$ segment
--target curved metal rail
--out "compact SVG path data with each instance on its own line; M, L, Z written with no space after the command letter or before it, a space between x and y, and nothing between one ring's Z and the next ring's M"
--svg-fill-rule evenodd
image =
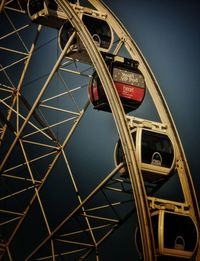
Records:
M139 169L135 154L135 150L130 131L129 123L120 101L111 76L103 59L92 39L87 29L70 3L64 0L56 0L58 5L70 20L80 38L84 45L87 52L91 59L92 63L98 74L105 90L122 144L131 181L135 203L135 206L137 211L143 245L144 260L155 260L156 256L153 235L151 225L151 220L149 208L149 202L140 169ZM113 53L117 54L121 47L125 46L132 58L139 61L139 68L145 77L149 91L159 115L162 123L166 125L175 145L177 160L176 168L179 176L185 200L184 204L188 206L188 211L198 225L200 215L197 200L190 172L179 136L164 97L154 76L139 49L129 34L119 20L102 1L92 0L88 0L99 12L105 13L107 21L120 40L119 44ZM24 212L15 230L6 245L2 244L2 257L6 251L10 260L12 260L9 250L9 246L16 235L21 225L24 221L34 202L38 200L45 222L48 235L25 260L29 260L37 253L46 242L50 242L51 246L52 259L55 260L54 238L65 224L73 217L77 214L84 216L93 244L91 248L88 244L89 249L83 257L83 260L104 241L113 231L122 220L111 220L115 224L109 232L100 242L96 242L89 220L90 216L86 210L86 204L97 192L106 186L107 182L111 180L119 168L116 168L84 201L79 197L75 182L74 186L80 205L55 228L51 229L48 223L48 219L45 213L41 199L39 194L44 184L60 156L63 156L67 164L67 160L65 156L64 149L72 134L78 125L88 105L87 103L85 107L81 112L71 130L62 144L55 138L56 155L44 177L37 185L32 177L35 193ZM19 143L23 152L25 159L25 163L31 175L30 163L26 155L24 148L24 142L21 138L23 131L30 122L31 117L35 115L36 118L40 123L45 131L41 131L53 140L54 136L52 132L46 131L50 128L36 115L36 109L52 78L58 69L75 34L74 33L65 47L41 91L20 128L18 125L14 140L0 166L2 173L4 170L7 162L17 143ZM10 114L5 120L5 126L2 130L1 136L3 140L7 128L9 128L9 120L10 120L14 105L17 101L17 95L10 107ZM34 45L32 46L24 70L25 75L33 50ZM21 81L18 86L18 93L19 95L24 77L21 77ZM2 1L1 10L5 5L7 1ZM98 253L95 258L99 260ZM112 191L117 189L112 187ZM39 27L38 32L42 29ZM108 205L112 208L112 204Z
M89 0L97 9L103 12L107 13L108 21L112 26L114 30L124 42L132 58L136 58L139 62L140 69L144 74L148 89L154 102L154 104L160 117L162 123L166 124L170 134L173 138L173 142L175 143L177 156L178 160L182 162L184 170L183 171L184 175L183 179L181 179L182 175L180 177L182 184L185 198L186 202L194 209L192 211L195 217L199 219L200 215L196 195L193 184L191 175L184 152L176 127L165 99L159 86L149 66L141 52L135 42L116 16L109 9L102 1Z

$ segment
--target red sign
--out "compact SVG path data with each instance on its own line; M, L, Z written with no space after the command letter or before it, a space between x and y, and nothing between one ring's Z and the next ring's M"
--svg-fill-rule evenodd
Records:
M117 90L120 97L129 99L141 102L143 100L145 93L145 89L136 86L124 84L123 83L115 82L115 85Z

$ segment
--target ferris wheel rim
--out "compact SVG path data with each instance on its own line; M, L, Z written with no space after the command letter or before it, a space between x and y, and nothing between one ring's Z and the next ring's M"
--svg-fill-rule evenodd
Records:
M116 116L119 117L120 121L122 121L122 125L126 125L126 117L125 117L122 112L122 117L119 115ZM104 72L103 74L101 70L100 74L98 71L98 73L103 76L101 76L103 82L105 77L104 76L109 73L108 72ZM98 66L95 62L96 58L98 58L100 59L101 57L97 55L94 59L92 58L93 59L93 63L97 65L96 66L97 72L98 70ZM127 147L129 147L126 153L129 154L129 151L135 149L129 146ZM120 103L116 102L117 111L120 107ZM110 81L110 82L113 87L113 84L112 79L106 79L108 80L107 83ZM124 131L130 133L127 125ZM94 48L94 52L97 52L98 54L98 50L95 50L95 45L92 47ZM120 133L122 130L118 128L117 129L120 135ZM129 135L125 138L128 139L130 141L131 141ZM133 47L131 45L131 44L128 43L129 48ZM80 37L84 38L85 34L83 33L84 34ZM89 2L93 2L97 3L97 1L92 1L92 0ZM128 39L129 43L130 42L133 41ZM122 134L122 136L125 135L126 137L126 133L124 134ZM88 39L88 41L91 41L91 39ZM121 25L119 24L120 25L119 28L121 28ZM128 35L126 31L126 36ZM87 43L86 45L86 50L87 48ZM113 113L114 115L115 117L115 113ZM186 163L186 167L187 169L187 165ZM153 80L155 81L154 77ZM78 29L80 28L78 27L77 27ZM92 46L90 45L89 45L90 47ZM104 60L100 61L103 62L103 61ZM104 69L107 67L103 66L105 67ZM183 155L185 154L183 153L182 153ZM63 2L65 1L60 1ZM116 20L115 22L117 23ZM143 57L142 60L144 59ZM121 109L123 110L122 107ZM195 197L194 200L195 202ZM197 214L198 216L198 211ZM58 2L60 2L59 0ZM93 56L92 54L91 56ZM128 37L129 39L129 36ZM83 41L84 43L84 40ZM114 105L115 107L115 104ZM130 143L129 144L130 146ZM135 165L135 162L134 163ZM136 171L137 173L137 170Z

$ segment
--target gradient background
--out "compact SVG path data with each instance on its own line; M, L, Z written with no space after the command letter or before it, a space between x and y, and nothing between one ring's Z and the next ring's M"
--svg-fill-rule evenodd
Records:
M106 0L105 2L118 17L130 33L142 52L150 66L161 88L171 112L180 136L193 178L197 192L198 201L200 201L200 184L199 161L199 154L200 138L199 134L200 118L200 104L199 100L200 88L200 25L200 2L195 0L188 1L182 0L132 0L114 1ZM109 251L110 257L102 260L124 260L128 261L136 259L132 250L134 236L133 235L133 220L129 220L127 224L122 226L121 230L117 232L113 236L105 245L105 250ZM112 251L108 250L112 244ZM113 248L114 244L118 247Z
M197 191L198 200L200 200L200 175L198 170L199 164L199 151L200 139L199 134L200 119L199 115L200 109L199 96L200 92L199 88L200 76L200 30L199 26L200 22L200 3L196 0L185 1L185 0L114 0L105 0L104 2L109 6L122 22L130 33L142 52L150 66L162 90L173 117L181 139L194 181L195 187ZM109 238L100 250L100 261L137 261L138 259L134 244L134 228L136 224L136 217L131 217L126 224L125 224ZM102 113L92 112L98 115L95 122L91 125L95 128L87 134L92 143L95 142L101 154L104 166L99 162L100 169L97 169L99 173L105 173L104 169L113 159L113 147L116 142L116 134L112 134L113 128L108 119L109 116ZM103 179L99 176L91 175L88 179L94 184ZM110 136L106 137L105 144L100 140L95 140L99 133L105 136L110 132ZM87 146L87 142L83 142L72 149L80 150ZM59 199L59 195L54 196L55 206ZM173 194L177 192L169 189L168 194ZM101 128L98 128L99 121L103 122ZM51 186L54 187L53 179L50 178ZM153 114L153 111L149 111L145 114ZM104 146L109 143L110 149ZM84 191L86 185L81 185ZM51 39L51 34L47 36ZM61 183L59 189L61 192ZM36 69L35 74L38 75ZM139 116L139 112L135 113ZM94 133L93 137L90 133ZM51 197L51 193L47 195ZM147 108L144 105L143 109ZM49 202L52 199L48 198ZM80 165L82 164L80 158ZM102 151L104 152L102 157Z

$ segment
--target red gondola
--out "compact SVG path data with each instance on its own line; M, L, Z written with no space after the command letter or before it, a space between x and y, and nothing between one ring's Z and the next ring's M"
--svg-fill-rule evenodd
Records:
M127 113L136 109L140 106L144 98L145 94L146 87L144 77L141 72L138 68L139 63L134 60L122 57L112 55L112 54L107 53L103 55L106 63L111 74L118 93L125 111ZM93 103L94 109L110 112L110 107L105 94L103 87L99 78L96 72L94 72L92 79L89 85L89 95L92 105Z

